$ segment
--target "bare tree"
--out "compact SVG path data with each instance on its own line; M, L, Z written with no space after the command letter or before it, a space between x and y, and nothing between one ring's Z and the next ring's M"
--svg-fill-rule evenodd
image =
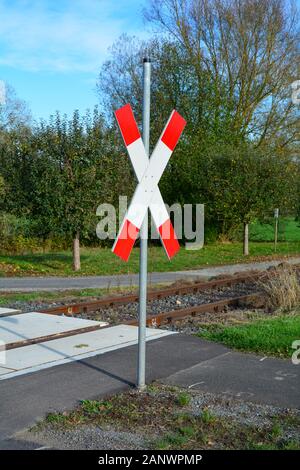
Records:
M19 127L29 126L31 123L31 115L26 103L22 100L18 98L15 91L13 87L6 83L3 87L3 98L0 103L0 133L6 131L18 128Z
M208 72L213 81L216 96L219 100L219 107L214 110L221 116L225 109L232 129L245 137L255 138L258 146L267 141L276 141L281 146L294 142L299 136L299 109L291 103L291 84L297 77L299 58L299 32L298 13L295 2L282 0L152 0L150 8L145 13L145 17L164 34L183 47L189 56L199 83L199 93L203 84L203 73Z

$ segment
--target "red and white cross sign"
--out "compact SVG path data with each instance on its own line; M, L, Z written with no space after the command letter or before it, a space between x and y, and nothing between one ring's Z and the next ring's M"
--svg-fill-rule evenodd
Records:
M128 104L114 112L118 123L132 164L139 183L135 191L131 202L119 231L117 238L112 249L115 254L127 262L133 246L138 234L149 206L156 227L160 235L162 243L169 258L173 257L179 249L179 244L168 213L157 185L187 122L174 109L167 123L149 160L137 125L130 105Z

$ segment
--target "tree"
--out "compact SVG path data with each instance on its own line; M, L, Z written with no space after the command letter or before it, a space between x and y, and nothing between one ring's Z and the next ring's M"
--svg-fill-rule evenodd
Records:
M11 213L18 216L26 216L30 211L31 177L31 152L32 134L30 129L26 127L21 127L17 129L5 131L0 139L0 167L2 176L5 182L5 193L0 202L0 210Z
M5 84L3 90L4 94L0 103L0 170L5 183L5 193L1 199L0 204L0 210L13 213L16 215L24 215L29 210L28 205L28 194L30 194L30 186L28 186L28 175L30 170L27 164L29 158L31 141L32 134L31 129L31 115L25 102L19 99L16 95L15 91L9 84Z
M55 232L73 240L73 266L75 271L80 270L80 250L79 245L80 237L85 235L95 213L97 197L101 180L102 161L101 156L104 140L103 122L101 116L95 111L93 123L88 120L88 116L81 118L76 110L70 120L57 114L48 124L42 123L36 132L35 177L35 182L40 179L41 185L35 183L34 202L33 214L48 220L47 226L51 225ZM98 144L95 148L92 142L98 138Z
M265 2L254 0L153 0L145 13L146 19L157 29L155 38L142 42L123 36L111 49L111 58L103 65L98 84L99 93L112 110L130 101L139 120L141 115L142 56L150 54L153 63L151 132L153 144L156 140L171 109L175 107L187 120L188 124L181 140L160 183L164 199L168 202L193 203L206 202L206 227L212 223L223 233L235 224L243 222L246 236L252 212L257 214L268 210L275 200L274 193L283 194L287 185L294 188L294 180L292 172L285 173L284 163L290 168L294 145L299 137L298 121L300 112L291 102L291 83L297 76L297 64L299 60L297 10L285 0L272 0ZM237 208L225 214L220 205L224 196L210 185L210 181L221 179L223 192L227 193L234 181L241 194L246 174L250 207L241 202L238 215ZM273 184L265 185L263 172L269 168L274 168L269 180ZM230 165L226 167L222 176L223 162L238 161L236 168L229 172ZM261 202L253 198L260 185L266 189L260 193ZM288 184L279 176L282 168L282 174L291 179ZM258 176L251 176L251 165ZM228 203L235 203L230 196ZM231 195L236 193L232 187ZM247 168L246 155L249 159Z
M43 226L46 234L50 231L62 236L73 243L73 266L75 271L80 270L80 239L87 239L95 234L96 220L96 209L100 202L115 202L115 196L122 184L126 189L129 178L126 172L127 165L120 165L119 160L111 140L111 134L97 108L96 107L92 116L88 113L81 118L78 111L74 111L72 119L68 120L66 116L62 117L58 114L50 119L49 123L41 123L34 133L33 167L31 180L32 184L32 206L31 213L39 222L39 226Z
M4 132L22 127L29 127L31 124L31 115L26 103L22 100L18 98L15 91L13 87L6 83L3 88L4 93L3 100L0 101L0 137Z
M4 180L2 176L0 174L0 197L2 197L3 196L5 191Z
M299 50L299 31L298 12L295 3L284 0L271 0L264 2L257 0L152 0L150 8L145 13L147 19L183 49L189 57L189 61L198 80L198 94L203 88L203 79L207 73L211 80L217 98L214 103L216 120L228 121L235 134L244 138L255 139L257 145L261 145L265 142L277 142L280 147L287 145L296 140L299 135L298 126L299 112L291 101L291 83L298 78Z
M208 182L208 191L207 198L215 216L222 225L223 232L227 233L238 225L243 224L244 255L249 255L248 246L249 223L255 219L273 211L276 206L282 211L295 209L297 199L295 189L297 182L296 165L289 155L283 154L279 155L270 149L258 149L253 145L248 144L237 147L223 146L217 150L215 147L206 153L206 175Z

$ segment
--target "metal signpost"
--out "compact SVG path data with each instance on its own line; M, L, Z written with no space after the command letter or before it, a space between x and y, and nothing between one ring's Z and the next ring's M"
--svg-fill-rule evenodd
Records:
M139 319L138 342L138 360L137 383L138 388L141 390L145 387L145 372L146 350L146 319L147 297L147 259L148 237L148 208L142 224L140 234L140 254L139 277ZM151 63L149 59L145 58L143 62L143 110L142 127L143 141L147 157L147 160L149 157L150 122L150 94L151 72Z
M146 57L143 62L143 139L142 139L130 105L128 104L119 109L114 113L138 181L131 203L125 216L112 250L115 254L127 262L139 232L140 234L140 261L139 284L139 346L137 384L139 389L143 389L145 385L145 361L146 327L147 281L147 255L148 233L148 208L149 208L169 260L179 251L179 243L158 187L158 183L174 150L186 123L184 119L174 109L161 135L149 161L150 113L150 96L151 62Z

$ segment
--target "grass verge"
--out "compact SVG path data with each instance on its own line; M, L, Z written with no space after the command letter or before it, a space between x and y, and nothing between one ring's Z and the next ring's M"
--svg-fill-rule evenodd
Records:
M19 293L13 292L0 294L0 306L6 306L13 302L53 302L57 301L72 302L77 302L92 298L99 298L112 295L129 293L137 290L126 287L119 287L96 289L66 290L68 291L37 291L25 293Z
M203 330L197 335L213 341L220 342L232 348L239 350L264 354L268 355L288 358L293 354L292 343L296 340L300 340L300 316L297 312L293 315L279 316L266 319L262 319L238 326L217 325L213 325Z
M109 248L81 248L81 271L75 274L72 268L72 253L68 251L45 253L38 253L19 255L0 255L0 276L24 276L45 275L68 276L97 275L124 274L137 273L139 269L139 249L135 246L127 264L114 255ZM212 265L232 264L240 262L260 261L270 257L275 257L273 242L252 242L250 246L250 256L245 258L242 254L242 243L213 244L205 245L200 251L188 251L182 248L170 264L162 247L149 246L148 261L149 272L155 272L195 269ZM276 257L282 258L283 256L300 255L300 240L296 242L284 242L278 243ZM151 284L151 275L148 280Z

